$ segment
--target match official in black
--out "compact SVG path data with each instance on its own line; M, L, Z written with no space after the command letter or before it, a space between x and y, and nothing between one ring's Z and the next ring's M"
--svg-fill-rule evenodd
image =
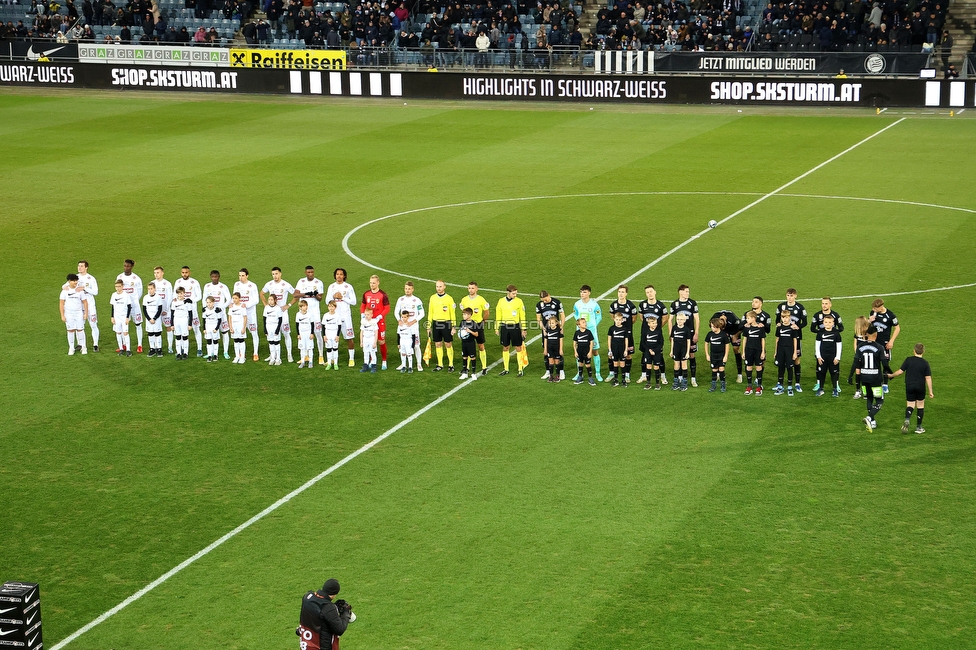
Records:
M912 413L915 409L917 416L917 422L915 433L920 434L925 432L922 423L927 388L929 398L934 398L932 383L931 370L928 362L922 358L924 353L924 346L921 342L914 345L914 355L905 359L900 368L893 373L889 374L889 378L896 377L904 373L907 403L902 433L909 433Z

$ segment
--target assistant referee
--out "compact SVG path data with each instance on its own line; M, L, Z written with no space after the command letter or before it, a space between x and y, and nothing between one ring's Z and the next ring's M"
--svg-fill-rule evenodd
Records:
M506 290L506 295L497 302L496 313L495 330L498 335L503 349L502 358L504 369L499 376L509 375L510 357L510 347L514 346L518 353L522 352L526 335L526 317L523 301L517 297L517 286L509 284ZM520 354L517 355L518 377L523 377L523 366Z

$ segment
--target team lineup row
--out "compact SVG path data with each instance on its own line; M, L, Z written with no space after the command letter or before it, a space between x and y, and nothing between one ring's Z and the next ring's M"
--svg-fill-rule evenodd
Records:
M210 282L201 286L185 265L174 284L165 279L163 267L154 267L154 279L145 285L133 271L136 262L126 259L110 300L118 354L131 356L130 323L136 328L136 352L142 352L144 322L149 345L148 356L163 356L163 332L170 352L180 360L189 358L189 331L194 331L197 356L212 362L217 361L220 343L228 360L230 339L234 339L234 363L245 364L248 332L252 341L252 360L259 361L259 323L269 347L268 364L281 365L281 344L284 340L288 361L294 362L290 309L298 304L295 320L300 368L313 368L316 346L319 364L338 371L340 341L345 340L349 367L355 367L356 350L352 311L359 304L359 347L364 356L361 372L377 372L377 352L382 370L387 368L386 318L392 305L376 274L369 278L370 287L359 301L344 269L337 268L327 289L311 265L294 285L284 280L278 266L261 290L249 278L249 269L241 268L231 293L216 270L210 272ZM669 304L659 301L653 284L644 287L645 299L637 305L628 298L629 288L621 284L608 310L613 322L605 332L610 374L603 378L598 330L604 312L585 284L573 308L572 356L578 365L573 384L609 382L611 386L629 386L634 357L639 355L640 380L648 391L668 384L667 367L673 370L672 390L680 391L697 386L697 360L701 329L700 313L687 285L678 286L678 298ZM727 391L726 366L731 351L735 358L737 383L746 382L745 395L762 395L768 334L774 338L772 354L779 377L773 392L792 396L803 391L800 383L803 333L808 328L815 337L816 380L814 395L825 395L828 374L834 398L841 394L839 377L844 323L827 296L821 300L820 310L810 316L791 287L771 317L758 295L742 317L729 310L716 311L707 322L707 333L702 338L712 374L709 391ZM503 375L508 375L514 347L519 378L528 364L526 307L512 284L494 308L479 294L477 282L467 284L468 295L456 302L441 280L425 306L409 281L393 307L401 372L423 371L423 362L430 364L432 343L436 356L435 371L455 372L454 336L461 338L462 380L488 374L485 327L492 324L502 346ZM868 316L855 319L855 351L848 382L857 384L855 399L867 396L870 427L887 387L890 353L901 331L897 317L877 298ZM87 352L84 323L90 324L95 352L100 341L95 300L99 288L85 261L80 261L77 274L69 274L60 294L60 312L68 330L69 355ZM543 290L535 307L536 325L541 333L546 371L542 378L554 383L565 379L565 311L560 300ZM421 323L428 334L426 350L421 354ZM918 373L909 377L917 390ZM922 375L931 390L931 375Z

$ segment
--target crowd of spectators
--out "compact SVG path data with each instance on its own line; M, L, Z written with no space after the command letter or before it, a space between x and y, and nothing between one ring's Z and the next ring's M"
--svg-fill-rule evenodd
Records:
M791 2L781 1L767 5L762 14L757 49L765 51L804 49L823 51L877 50L888 51L921 51L927 42L933 51L947 34L944 30L948 0L795 0Z
M637 50L654 49L668 51L744 51L753 37L751 27L738 25L738 17L745 15L746 9L743 0L692 0L690 6L681 0L671 0L660 3L623 0L618 0L613 7L599 11L595 32L597 39L594 49L617 50Z
M398 0L367 1L356 5L352 9L347 3L341 11L316 12L312 0L264 0L263 8L268 20L261 20L244 25L243 36L248 44L266 44L273 39L299 39L308 47L360 47L387 48L395 43L397 32L408 25L409 12L405 3Z

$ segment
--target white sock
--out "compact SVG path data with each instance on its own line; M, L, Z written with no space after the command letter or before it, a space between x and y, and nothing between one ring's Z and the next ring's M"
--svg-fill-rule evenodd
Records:
M175 336L173 331L167 331L168 352L173 353L174 347L174 336Z
M259 339L257 330L251 332L251 336L253 345L253 354L258 356Z
M67 335L69 350L73 350L75 346L75 335L74 331L67 331Z
M130 343L130 336L127 331L122 334L122 339L124 346L123 346L126 350L131 352Z
M91 327L92 338L93 344L96 348L99 344L100 332L97 323L90 323Z
M323 356L324 344L323 335L321 331L317 331L314 335L318 348L320 358ZM309 351L308 357L311 358L314 351L314 348Z
M355 349L353 348L348 349L349 355L349 360L352 362L356 361L355 360Z
M407 368L413 368L413 355L409 355L405 357L405 361Z
M116 333L117 341L117 346L118 346L120 350L124 347L122 334L120 333Z
M223 348L225 355L228 354L230 341L229 333L225 332L222 335Z
M288 357L290 361L293 359L293 353L292 340L289 332L284 335L286 347Z
M141 324L136 324L136 331L137 345L141 347L143 340L143 328ZM128 335L127 336L128 339Z
M201 330L199 325L195 325L193 327L194 337L195 335L196 348L198 351L202 349L202 335ZM188 340L187 342L187 351L188 349Z

